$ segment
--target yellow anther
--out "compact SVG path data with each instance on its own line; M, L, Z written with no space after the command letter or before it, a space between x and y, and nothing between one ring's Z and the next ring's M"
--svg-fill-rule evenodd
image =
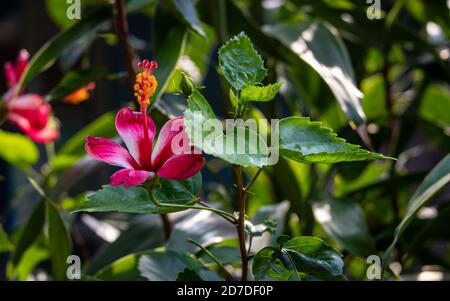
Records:
M137 98L138 102L142 105L147 105L150 103L150 99L154 94L156 90L158 83L156 79L148 70L144 70L136 75L136 81L134 87L134 94Z

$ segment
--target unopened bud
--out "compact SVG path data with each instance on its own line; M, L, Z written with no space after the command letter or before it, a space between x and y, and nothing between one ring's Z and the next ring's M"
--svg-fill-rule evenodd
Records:
M192 92L195 88L195 86L192 80L192 78L185 73L183 72L181 72L181 77L179 89L180 89L180 93L186 97L189 97L192 93Z

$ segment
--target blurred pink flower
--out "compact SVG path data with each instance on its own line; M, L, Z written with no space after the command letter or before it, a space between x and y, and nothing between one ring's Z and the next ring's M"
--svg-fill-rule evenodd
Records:
M87 136L85 147L88 154L96 159L115 166L124 167L110 177L110 184L114 186L121 185L127 187L139 185L156 175L166 179L183 180L191 177L198 173L203 166L204 162L203 154L194 152L193 146L188 146L189 151L179 152L179 149L186 149L186 145L175 144L176 140L187 144L189 140L184 128L184 117L180 116L169 120L161 129L153 151L152 150L153 139L155 135L155 125L152 119L144 113L133 111L129 108L123 108L117 114L115 123L117 131L127 146L128 150L109 138ZM172 143L178 149L174 152Z
M25 94L19 93L19 96L14 97L16 86L28 64L29 55L27 51L22 49L19 54L15 64L8 62L4 64L4 73L9 90L5 93L3 105L7 112L6 119L17 126L32 139L39 143L46 143L58 139L59 133L50 119L51 111L51 107L40 95L34 94Z

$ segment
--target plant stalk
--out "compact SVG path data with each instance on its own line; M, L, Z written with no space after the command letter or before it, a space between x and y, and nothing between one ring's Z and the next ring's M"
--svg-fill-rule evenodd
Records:
M172 231L172 227L168 214L164 213L159 215L162 223L162 227L163 227L165 241L168 241L170 237Z
M239 241L241 258L242 264L242 276L241 281L247 281L248 275L248 255L246 246L245 231L245 220L246 198L246 189L243 184L242 167L238 165L234 165L234 169L237 185L239 200L239 214L237 228L238 237Z
M136 68L138 59L136 54L134 50L131 46L128 39L128 24L126 11L125 4L125 0L115 0L115 9L116 7L115 16L115 22L116 30L120 46L125 57L127 67L128 71L128 82L130 87L132 88L136 74Z

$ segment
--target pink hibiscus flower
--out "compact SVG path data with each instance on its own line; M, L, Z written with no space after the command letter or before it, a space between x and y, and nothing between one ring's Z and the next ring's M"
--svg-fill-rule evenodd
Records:
M6 119L14 124L32 139L39 143L45 143L53 141L57 139L59 135L58 130L54 128L52 122L50 122L51 108L50 104L46 103L40 95L34 94L23 94L14 98L15 88L28 64L29 53L25 50L21 50L15 64L8 62L4 66L4 72L9 90L5 93L3 105L7 112Z
M184 117L180 116L169 120L161 129L155 146L152 150L156 129L153 121L146 113L150 98L156 90L157 82L151 72L156 66L156 62L149 63L146 59L138 65L144 70L136 76L135 94L141 106L141 112L134 112L129 108L123 108L116 115L115 125L118 133L124 142L128 150L109 138L87 136L86 140L85 149L89 155L96 159L115 166L124 167L110 177L110 184L114 186L122 185L126 187L139 185L156 176L167 179L184 180L193 176L199 172L204 163L203 155L190 146L188 137L184 127Z

